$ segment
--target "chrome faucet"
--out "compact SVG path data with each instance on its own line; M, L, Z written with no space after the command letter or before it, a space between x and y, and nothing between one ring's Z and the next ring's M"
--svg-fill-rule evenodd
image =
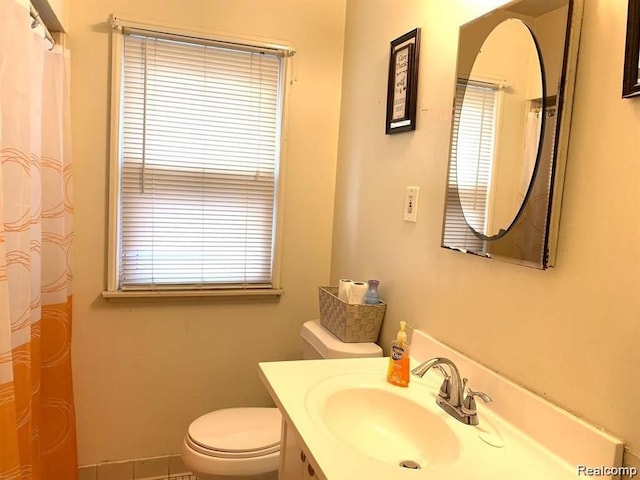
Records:
M442 372L445 378L440 388L436 402L445 412L459 421L468 425L478 425L479 422L476 408L475 397L479 397L486 403L493 401L486 393L473 391L466 387L467 379L461 377L459 371L454 363L447 358L441 357L437 357L426 361L413 369L411 373L421 378L432 368L436 368ZM443 366L447 366L450 373L447 373ZM465 395L465 389L468 391L466 398Z

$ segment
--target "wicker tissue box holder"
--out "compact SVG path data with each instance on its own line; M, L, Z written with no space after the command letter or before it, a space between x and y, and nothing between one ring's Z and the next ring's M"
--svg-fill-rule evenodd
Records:
M338 298L338 287L322 286L319 289L319 305L321 325L326 328L343 342L352 343L375 342L378 337L386 309L386 303L382 302L376 305L349 304Z

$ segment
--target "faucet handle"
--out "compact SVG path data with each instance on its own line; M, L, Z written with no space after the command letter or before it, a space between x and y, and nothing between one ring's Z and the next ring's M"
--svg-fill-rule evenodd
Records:
M438 364L437 364L432 367L434 368L441 372L445 379L446 380L450 378L450 376L442 366Z
M478 391L474 391L467 387L467 394L463 401L462 410L464 414L471 415L475 415L477 412L475 397L478 397L486 403L493 402L490 396L482 392ZM464 379L465 386L467 379Z

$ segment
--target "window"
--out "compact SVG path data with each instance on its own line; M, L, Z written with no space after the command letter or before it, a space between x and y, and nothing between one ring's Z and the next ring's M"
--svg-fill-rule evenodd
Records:
M283 103L284 67L291 50L217 41L132 27L115 19L114 66L112 156L110 243L111 274L108 288L110 292L269 290L278 289L275 275L278 174Z
M451 151L457 155L451 163L448 182L447 211L457 213L447 217L443 240L444 245L458 246L477 253L484 252L484 241L471 232L468 225L480 232L484 231L489 201L496 132L497 89L495 85L470 81L457 83L455 104L461 106L454 113ZM464 213L461 207L460 203L464 203ZM464 144L464 148L457 147Z

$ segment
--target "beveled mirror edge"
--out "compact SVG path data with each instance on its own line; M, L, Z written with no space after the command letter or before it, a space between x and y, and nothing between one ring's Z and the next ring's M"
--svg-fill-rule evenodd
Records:
M553 176L551 188L552 195L550 201L547 226L548 231L547 238L547 257L542 268L555 266L557 254L561 211L569 143L575 87L576 74L584 5L584 0L570 0L569 23L565 45L565 59L566 63L563 68L564 81L562 82L563 88L559 103L561 109L557 136L556 147L555 165L553 165Z

